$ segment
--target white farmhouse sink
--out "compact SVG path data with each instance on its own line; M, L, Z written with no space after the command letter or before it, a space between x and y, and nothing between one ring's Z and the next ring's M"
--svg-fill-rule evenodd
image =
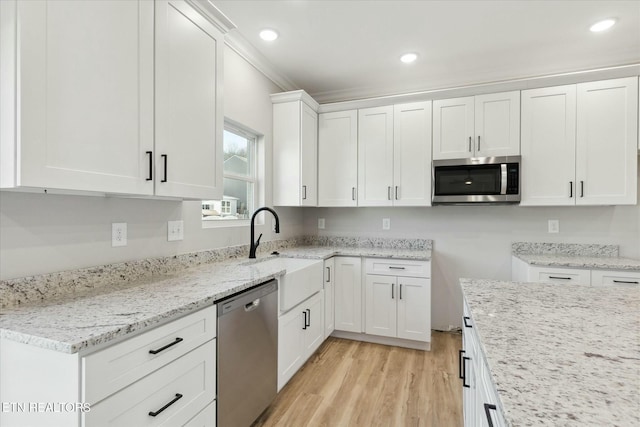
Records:
M265 261L263 263L271 263L286 270L286 274L279 279L279 291L280 313L286 312L315 293L323 288L323 261L319 260L288 258L278 258Z

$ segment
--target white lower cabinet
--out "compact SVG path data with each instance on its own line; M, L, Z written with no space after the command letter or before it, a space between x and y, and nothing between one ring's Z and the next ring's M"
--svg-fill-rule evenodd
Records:
M199 413L184 425L184 427L215 427L216 415L216 405L214 401Z
M84 426L173 426L184 425L198 412L213 401L215 395L216 373L215 356L216 352L215 341L211 340L201 346L99 403L92 406L90 411L84 414ZM210 426L215 425L215 418L210 420L205 425Z
M463 319L463 348L459 353L459 375L463 385L463 414L465 427L502 427L507 425L499 402L499 398L484 356L480 348L479 339L474 329L468 306L465 301Z
M516 257L512 257L512 280L524 282L552 283L565 284L570 283L595 286L640 286L640 271L622 270L599 270L593 269L544 266L531 265L524 261Z
M90 411L26 412L0 412L0 426L63 426L67 427L80 426L173 426L190 425L215 426L215 418L204 414L215 413L216 383L216 306L211 306L88 354L75 353L69 354L4 339L0 342L0 377L0 392L3 402L81 402L90 405Z
M359 333L362 333L362 306L361 257L335 257L335 274L334 278L335 294L335 330Z
M367 259L366 264L365 293L365 309L366 315L365 330L367 334L429 342L431 334L430 303L430 284L428 262L420 261L407 261ZM421 271L428 277L407 277L412 271ZM387 275L381 274L369 274L373 271L384 271L388 271Z
M320 290L311 297L278 318L278 392L284 386L321 344L324 339L324 291Z
M335 318L334 314L335 308L335 258L331 258L324 261L324 286L325 328L324 337L327 338L335 330Z

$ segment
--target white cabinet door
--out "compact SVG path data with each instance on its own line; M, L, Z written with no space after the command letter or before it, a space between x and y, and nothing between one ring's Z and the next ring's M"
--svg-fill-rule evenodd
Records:
M304 308L301 303L300 309L295 308L278 319L278 391L282 388L301 366L304 362L305 319L303 313Z
M315 206L317 202L317 142L318 120L316 111L301 99L314 102L304 91L295 91L271 95L273 107L273 203L277 206Z
M576 191L575 178L576 118L576 85L560 86L522 91L521 164L521 190L522 196L521 205L527 206L546 205L562 206L575 204Z
M358 110L358 206L392 206L393 175L393 106L385 106Z
M358 164L358 129L357 124L358 114L356 110L337 112L319 114L318 135L318 205L323 207L344 206L357 206Z
M300 150L301 154L300 160L301 188L301 195L300 206L317 206L317 155L318 123L317 112L303 102L301 108L301 125L300 134L301 146Z
M475 157L487 157L520 155L520 91L507 92L475 96Z
M182 0L160 0L155 2L156 8L155 33L156 37L155 50L156 107L155 159L156 195L198 199L221 199L223 194L222 167L222 138L223 126L222 103L222 87L224 43L222 33L211 23Z
M580 205L617 204L637 204L637 162L638 120L638 77L627 78L577 84L577 143L576 156L577 160L576 179L578 186L576 204Z
M397 313L397 337L400 338L429 342L431 335L431 320L430 316L431 298L431 292L430 279L424 278L398 277L397 282L398 286Z
M334 283L335 277L335 258L331 258L324 261L324 295L325 303L324 301L325 315L325 329L324 338L326 339L335 329L334 307L335 295L335 287Z
M398 290L396 277L392 276L387 276L367 274L365 280L365 311L366 315L365 332L368 334L391 337L397 337L397 306Z
M432 133L431 129L432 109L432 101L426 101L394 106L393 169L394 173L393 184L393 206L431 206L431 161Z
M433 160L463 158L472 157L474 152L474 97L465 97L463 98L437 100L433 102Z
M153 194L153 182L148 180L150 157L147 153L153 151L153 87L154 69L153 56L154 18L153 2L141 1L105 1L36 1L2 2L3 37L2 60L2 89L11 88L12 104L8 106L3 92L2 187L31 187L148 195ZM16 127L11 129L4 121L11 116Z
M306 317L307 325L305 330L304 351L304 360L308 359L322 343L324 339L324 298L323 291L321 290L303 304L303 307L307 313Z
M362 295L361 272L361 258L357 257L335 257L335 330L362 333Z

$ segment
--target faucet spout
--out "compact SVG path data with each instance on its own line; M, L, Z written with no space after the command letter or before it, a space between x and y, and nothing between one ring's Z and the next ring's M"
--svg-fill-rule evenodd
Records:
M254 212L251 219L250 232L250 247L249 258L256 258L256 250L260 243L260 239L262 234L259 236L257 241L255 241L255 219L258 213L265 210L270 212L274 217L276 222L275 225L275 232L278 233L280 232L279 222L279 218L276 212L272 209L268 207L261 207Z

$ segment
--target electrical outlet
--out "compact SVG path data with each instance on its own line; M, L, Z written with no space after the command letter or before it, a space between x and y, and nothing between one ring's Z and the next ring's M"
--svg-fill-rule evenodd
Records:
M177 220L175 221L168 221L168 241L176 241L184 239L184 220Z
M548 220L548 233L559 233L559 220Z
M382 222L382 226L383 230L389 230L390 228L390 218L383 218Z
M112 247L119 247L127 245L127 223L112 223Z
M318 218L318 229L325 229L325 219L323 218Z

